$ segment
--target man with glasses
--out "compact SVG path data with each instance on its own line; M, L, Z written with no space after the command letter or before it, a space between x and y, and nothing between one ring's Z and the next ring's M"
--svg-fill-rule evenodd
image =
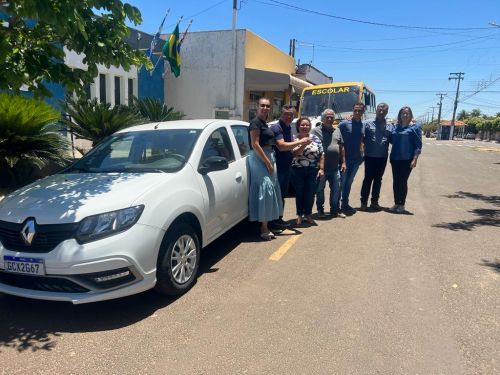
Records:
M339 211L340 179L340 171L344 172L346 168L342 134L339 129L332 126L335 118L335 112L331 109L325 109L321 115L322 124L316 127L311 130L311 135L315 135L321 140L324 154L323 176L318 179L318 185L316 195L316 203L319 218L327 218L324 208L325 197L324 192L327 180L330 188L329 204L330 206L330 213L332 217L340 217L345 218L345 215Z
M275 145L273 146L276 157L277 174L281 192L283 207L285 203L285 198L287 194L289 185L292 160L293 158L292 149L303 144L310 144L311 142L309 137L298 140L294 140L291 125L295 112L293 105L284 105L281 110L281 114L279 122L271 126L274 136ZM279 219L272 222L271 227L275 230L282 230L291 226L280 217Z
M359 101L353 107L353 114L351 119L343 121L339 126L345 146L345 155L346 169L341 178L341 197L342 201L341 208L344 213L348 215L354 214L357 211L349 205L349 197L352 183L359 167L362 161L362 156L361 147L364 135L364 127L362 121L362 117L365 110L365 105Z

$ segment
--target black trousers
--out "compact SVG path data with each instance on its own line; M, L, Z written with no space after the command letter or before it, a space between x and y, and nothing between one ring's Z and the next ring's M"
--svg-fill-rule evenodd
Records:
M369 157L365 155L365 174L361 190L361 203L367 204L370 193L370 189L372 190L371 199L371 203L378 203L381 187L383 174L384 174L387 162L387 158Z
M412 159L408 160L391 160L392 171L393 175L393 181L394 203L397 205L404 205L406 200L408 188L407 182L409 177L412 170L411 166Z

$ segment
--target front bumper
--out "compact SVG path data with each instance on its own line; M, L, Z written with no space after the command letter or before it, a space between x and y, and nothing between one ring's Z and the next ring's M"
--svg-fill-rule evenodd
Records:
M0 292L29 298L58 301L65 301L77 304L100 301L122 297L138 293L152 288L156 282L156 265L159 249L164 233L161 229L141 224L136 224L127 231L96 241L80 245L73 239L64 241L51 251L47 253L32 253L11 251L7 249L0 243ZM38 276L24 275L5 271L4 256L27 257L43 259L45 270L45 275Z

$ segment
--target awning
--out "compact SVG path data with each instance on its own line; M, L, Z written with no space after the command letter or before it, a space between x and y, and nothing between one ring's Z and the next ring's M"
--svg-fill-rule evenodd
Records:
M290 85L291 85L295 88L299 89L300 91L307 87L313 86L312 85L312 84L306 81L291 75L290 76Z
M300 91L304 88L312 85L308 82L286 73L282 73L245 68L245 89L255 91L280 91L287 90L290 85L298 91Z

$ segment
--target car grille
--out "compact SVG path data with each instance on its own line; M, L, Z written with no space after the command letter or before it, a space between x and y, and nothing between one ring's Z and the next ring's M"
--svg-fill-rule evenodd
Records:
M46 253L52 250L63 241L74 237L79 223L61 224L56 224L36 225L36 233L32 242L31 245L27 245L24 241L21 235L21 230L23 229L24 223L19 224L2 221L0 219L0 240L5 248L12 251L28 252L33 253Z
M82 293L89 292L89 289L77 284L70 280L56 277L34 276L30 276L0 272L0 283L11 286L25 289L51 292L78 293Z

